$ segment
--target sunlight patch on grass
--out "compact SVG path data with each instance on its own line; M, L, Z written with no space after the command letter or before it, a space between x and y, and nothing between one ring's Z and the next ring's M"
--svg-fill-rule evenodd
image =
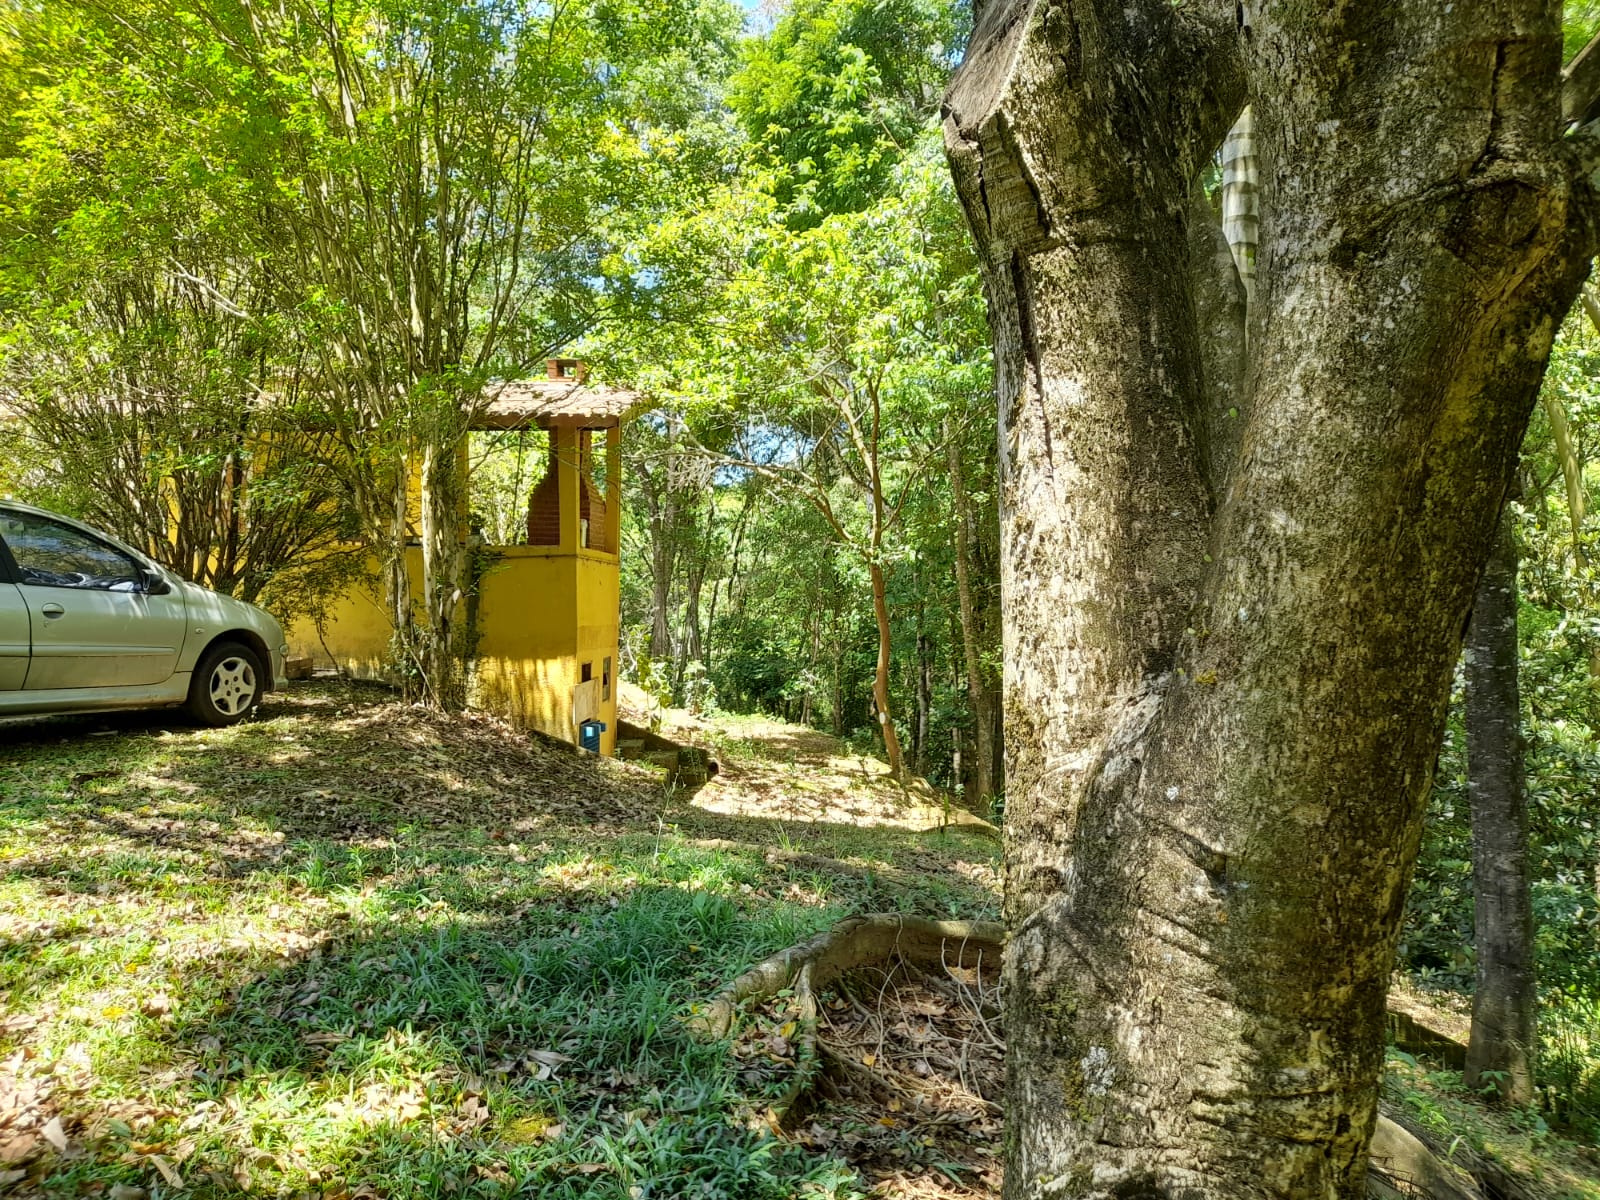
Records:
M688 1037L679 1021L692 1005L753 962L859 908L899 907L987 915L996 903L990 883L954 864L993 870L993 846L974 839L831 826L804 832L774 854L770 826L750 825L747 840L698 846L692 812L658 816L646 790L613 802L608 787L653 788L647 776L541 753L485 727L462 725L470 754L395 706L361 707L332 719L329 693L311 692L257 721L220 732L168 731L131 719L109 737L13 738L0 777L0 1049L33 1107L0 1135L0 1150L18 1153L32 1183L59 1192L125 1185L172 1190L170 1171L198 1194L370 1191L386 1197L492 1194L626 1198L634 1194L846 1197L860 1193L853 1173L838 1162L773 1140L757 1116L772 1097L740 1076L723 1048ZM568 814L592 795L605 813L636 812L634 827L599 829ZM46 1118L59 1118L74 1153L57 1157L37 1136ZM438 800L445 778L459 779L466 798ZM528 786L530 768L554 782Z

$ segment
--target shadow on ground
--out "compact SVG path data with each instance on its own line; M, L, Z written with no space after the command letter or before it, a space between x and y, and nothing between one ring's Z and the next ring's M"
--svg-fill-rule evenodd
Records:
M196 1196L255 1192L357 1197L509 1192L544 1196L793 1195L803 1184L826 1196L851 1177L835 1158L775 1142L751 1120L795 1064L776 1051L752 1064L686 1036L677 1018L750 962L863 907L982 916L993 910L993 849L977 838L702 812L673 801L653 772L553 750L483 718L448 719L393 703L385 694L319 683L273 699L257 720L228 730L188 730L160 712L0 725L0 1111L0 1179L19 1191L185 1186Z

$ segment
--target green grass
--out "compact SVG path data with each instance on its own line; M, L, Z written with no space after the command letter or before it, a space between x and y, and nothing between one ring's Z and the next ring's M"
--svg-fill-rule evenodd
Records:
M1554 1200L1600 1200L1600 1161L1592 1148L1572 1142L1553 1131L1537 1107L1495 1108L1465 1087L1460 1074L1391 1048L1388 1053L1383 1095L1411 1123L1425 1131L1446 1156L1466 1168L1472 1155L1508 1167L1529 1195Z
M158 1194L428 1197L505 1195L596 1198L854 1196L860 1185L843 1164L773 1139L754 1117L784 1084L783 1071L751 1071L683 1030L688 1008L758 958L861 908L989 915L994 844L979 837L709 819L665 799L649 774L542 751L483 723L450 723L329 686L294 693L249 724L216 733L164 728L162 718L117 718L103 737L92 719L0 729L0 991L8 1019L0 1054L42 1097L0 1141L58 1115L72 1144L65 1156L39 1145L17 1187L55 1197L124 1185ZM784 834L806 854L767 857Z
M1600 1145L1600 997L1576 991L1563 992L1552 989L1542 997L1538 1028L1540 1043L1537 1078L1546 1109L1556 1126L1595 1145Z

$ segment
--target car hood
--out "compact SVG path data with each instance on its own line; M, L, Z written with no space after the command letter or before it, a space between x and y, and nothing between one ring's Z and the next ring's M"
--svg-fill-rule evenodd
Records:
M258 633L270 651L277 651L284 642L283 629L273 616L257 606L184 580L169 571L163 571L175 590L180 592L184 598L188 623L192 630L203 630L205 635L211 635L229 628L242 628Z

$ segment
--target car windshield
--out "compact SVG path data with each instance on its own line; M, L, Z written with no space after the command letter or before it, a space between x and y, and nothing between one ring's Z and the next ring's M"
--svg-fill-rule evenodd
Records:
M140 567L132 558L85 533L64 524L28 513L0 512L0 532L17 565L20 575L19 582L25 585L116 591L137 591L143 586Z

